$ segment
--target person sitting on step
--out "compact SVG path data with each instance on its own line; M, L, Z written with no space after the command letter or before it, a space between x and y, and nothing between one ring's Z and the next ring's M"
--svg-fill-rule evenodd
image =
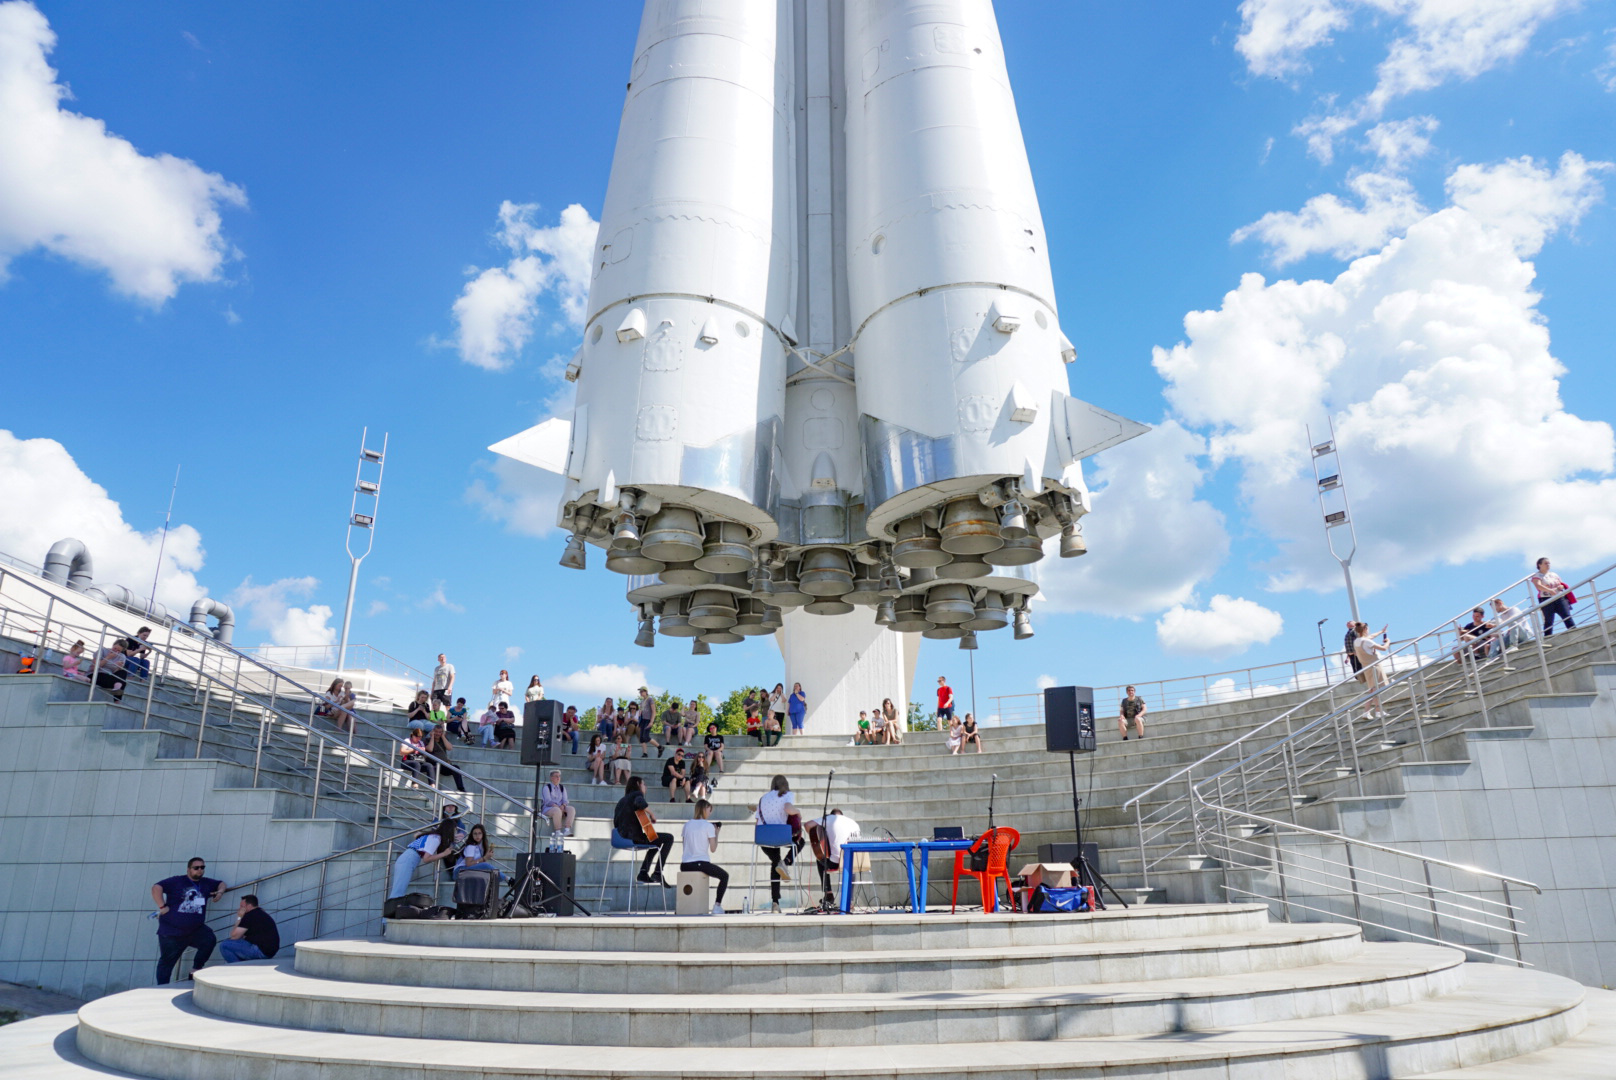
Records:
M662 774L662 785L668 790L670 803L678 801L678 795L682 793L687 804L692 801L689 790L689 767L683 747L676 747L672 757L665 762Z
M643 812L653 825L657 819L649 809L643 777L631 777L626 784L624 796L618 800L613 813L613 826L619 834L637 846L650 845L637 877L638 882L661 884L668 888L673 886L663 878L663 870L673 843L673 837L669 833L659 832L654 841L648 839L639 815Z

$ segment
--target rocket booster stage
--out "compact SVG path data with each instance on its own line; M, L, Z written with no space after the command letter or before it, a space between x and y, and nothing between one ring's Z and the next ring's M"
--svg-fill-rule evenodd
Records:
M1085 552L1079 519L1091 509L1080 460L1147 429L1068 396L1066 369L1076 352L1060 325L1040 214L991 3L982 0L648 0L642 18L599 233L583 343L567 372L578 388L574 413L501 442L493 450L565 475L559 522L572 533L562 564L582 569L588 545L606 549L606 568L627 575L644 645L661 634L697 638L696 650L779 629L786 609L837 616L867 605L889 629L951 639L1012 624L1023 638L1044 541L1057 535L1063 557Z

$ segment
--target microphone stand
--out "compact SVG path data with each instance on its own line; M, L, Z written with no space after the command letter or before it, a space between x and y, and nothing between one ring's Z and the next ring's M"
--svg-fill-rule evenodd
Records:
M819 868L823 885L826 890L817 909L820 914L838 913L840 909L829 890L828 869L822 864ZM827 859L828 860L830 839L829 834L828 813L829 793L835 770L831 769L828 773L819 827L824 831ZM816 858L816 864L820 861Z
M989 818L989 831L995 831L994 816L994 798L996 790L996 782L997 778L996 774L991 774L990 795L988 806Z

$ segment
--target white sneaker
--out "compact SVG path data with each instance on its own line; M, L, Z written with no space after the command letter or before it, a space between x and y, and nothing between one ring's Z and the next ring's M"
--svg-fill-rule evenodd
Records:
M715 904L711 913L712 915L717 916L726 914L721 904Z

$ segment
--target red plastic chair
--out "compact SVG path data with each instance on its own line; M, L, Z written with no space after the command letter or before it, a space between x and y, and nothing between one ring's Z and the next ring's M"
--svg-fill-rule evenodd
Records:
M997 879L1003 878L1014 910L1014 895L1011 890L1007 862L1009 854L1018 846L1021 838L1018 830L1008 827L997 827L983 834L968 851L974 852L981 849L984 844L988 845L988 861L986 871L973 871L966 867L966 851L956 851L951 912L956 909L960 875L977 878L984 911L995 912L998 908Z

